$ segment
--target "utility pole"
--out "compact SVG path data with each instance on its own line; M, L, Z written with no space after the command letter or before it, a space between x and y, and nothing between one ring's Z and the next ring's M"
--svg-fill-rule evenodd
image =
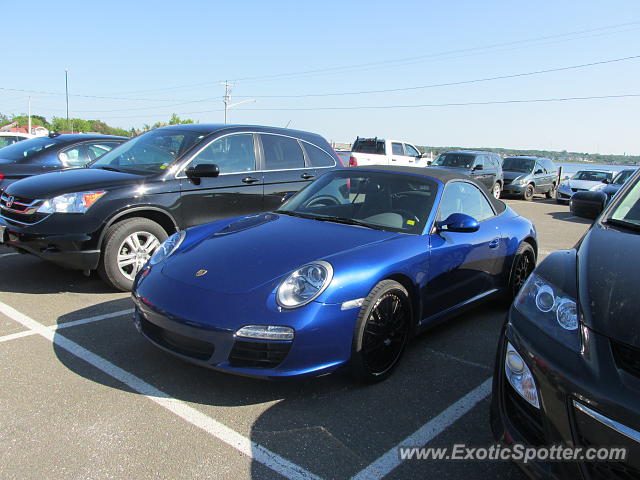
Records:
M229 107L229 104L231 100L231 89L234 85L228 82L229 81L224 81L226 82L220 84L225 87L225 91L223 99L224 107L224 122L226 125L227 121L227 111Z
M32 132L31 110L31 98L29 95L28 100L28 131L27 133L31 134Z
M65 69L65 80L66 100L66 112L67 128L69 128L69 104L68 83L68 71L69 70Z
M238 105L249 102L255 102L257 99L247 99L230 105L231 97L231 87L235 86L227 81L226 81L220 84L225 87L225 93L223 97L224 109L224 123L227 124L227 113L228 109L232 108Z

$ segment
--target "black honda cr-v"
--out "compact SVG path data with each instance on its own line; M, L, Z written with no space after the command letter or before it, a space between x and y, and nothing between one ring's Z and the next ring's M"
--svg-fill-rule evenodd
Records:
M116 148L93 163L88 168L40 175L12 183L0 197L0 242L23 252L33 254L64 267L86 271L96 270L107 283L120 290L129 290L136 274L152 253L169 234L185 228L222 218L276 209L288 193L297 191L317 176L341 163L330 145L320 135L294 130L257 126L188 124L167 127L150 131Z

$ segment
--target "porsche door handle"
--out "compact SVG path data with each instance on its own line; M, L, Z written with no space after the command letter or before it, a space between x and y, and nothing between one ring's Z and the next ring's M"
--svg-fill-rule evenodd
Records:
M314 178L314 175L307 173L303 173L301 176L302 179L306 180Z
M254 183L259 182L259 179L249 176L242 179L242 182L249 184L253 184Z
M489 242L489 248L496 248L499 246L500 240L499 238L496 238Z

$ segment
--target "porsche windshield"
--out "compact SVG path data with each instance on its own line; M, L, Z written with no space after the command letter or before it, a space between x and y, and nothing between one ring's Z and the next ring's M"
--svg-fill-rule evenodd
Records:
M144 174L153 174L160 173L166 169L187 150L204 137L201 133L183 130L159 129L143 134L125 143L106 154L91 164L91 168L99 168Z
M280 213L326 221L358 225L370 228L415 234L421 233L433 207L437 188L436 182L427 178L413 175L358 171L349 172L339 171L326 174L293 197L277 211Z
M611 212L606 222L609 223L630 227L636 230L640 230L640 181L636 181L635 186L622 197L618 199L617 204Z

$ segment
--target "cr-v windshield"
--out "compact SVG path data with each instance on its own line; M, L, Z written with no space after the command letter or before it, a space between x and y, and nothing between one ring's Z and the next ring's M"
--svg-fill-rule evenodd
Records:
M533 169L535 164L535 160L531 159L521 158L505 158L502 165L503 171L508 171L526 173L530 173Z
M183 130L159 129L148 132L130 140L100 158L90 165L91 168L102 168L144 174L156 174L165 170L183 153L204 137L201 133Z
M433 206L438 185L432 180L422 177L384 173L356 171L351 172L339 171L334 173L327 173L299 193L279 209L277 213L323 221L353 225L375 229L414 234L421 234Z
M442 154L434 161L432 165L438 166L469 169L473 164L475 157L475 155L465 154L445 153L447 154Z

